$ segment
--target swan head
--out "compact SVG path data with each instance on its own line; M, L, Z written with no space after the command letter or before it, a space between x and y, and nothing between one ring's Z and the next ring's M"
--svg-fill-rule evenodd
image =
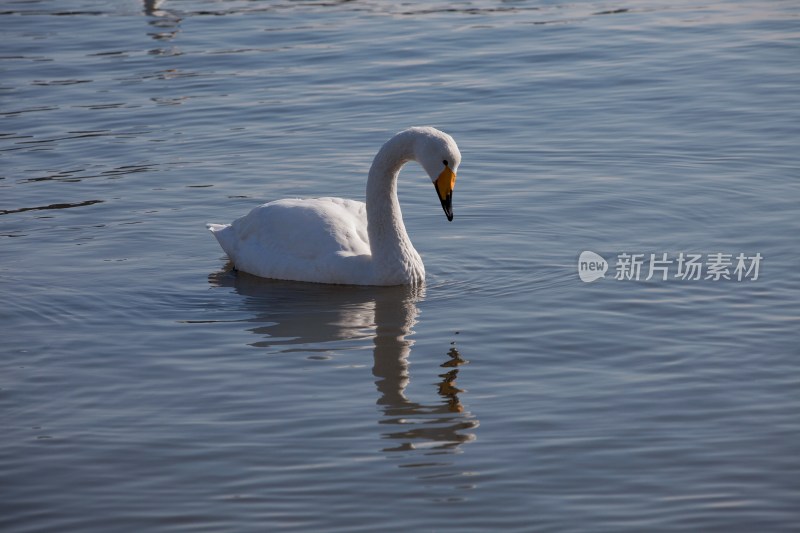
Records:
M458 167L461 161L461 154L455 142L451 136L434 128L427 127L425 128L413 128L417 136L414 148L415 159L426 171L434 185L448 221L452 221L453 217L452 200L452 195L455 184Z

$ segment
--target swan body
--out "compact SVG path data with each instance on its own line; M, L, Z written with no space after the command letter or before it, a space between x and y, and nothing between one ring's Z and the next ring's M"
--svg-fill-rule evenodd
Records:
M434 185L448 220L452 220L452 193L461 156L455 141L447 134L430 127L405 129L386 142L375 157L369 172L366 191L366 203L342 198L286 199L265 203L228 225L214 224L207 225L237 269L262 277L287 280L356 285L397 285L422 283L425 276L424 265L408 236L404 225L396 191L396 182L401 168L409 161L417 161L429 176Z

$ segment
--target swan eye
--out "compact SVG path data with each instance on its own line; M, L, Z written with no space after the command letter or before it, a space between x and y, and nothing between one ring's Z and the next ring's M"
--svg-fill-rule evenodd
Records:
M448 161L447 160L443 160L443 163L445 166L446 167L450 166L448 165Z

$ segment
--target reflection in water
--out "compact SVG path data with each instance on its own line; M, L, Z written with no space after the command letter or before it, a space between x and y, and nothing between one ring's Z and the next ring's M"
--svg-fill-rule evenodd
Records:
M388 426L382 437L393 442L382 450L386 452L421 450L428 455L456 452L462 444L475 440L474 430L479 423L462 405L456 383L460 366L466 363L454 346L443 356L442 371L438 376L437 391L440 401L428 404L411 401L405 394L409 379L409 357L413 341L408 339L419 313L416 303L424 297L424 287L353 287L270 280L227 270L208 276L211 285L232 287L246 299L247 309L256 315L248 321L258 323L250 331L267 339L254 342L254 346L277 348L282 352L328 352L344 347L341 343L373 337L374 343L373 373L379 396L377 403L384 411L380 424ZM403 466L426 466L418 463Z
M157 31L149 34L154 40L171 41L176 37L180 30L180 26L181 18L173 12L167 9L162 9L166 0L144 0L143 5L144 14L152 19L148 22L151 26L155 27ZM158 49L154 51L149 52L155 55L166 55L162 49Z
M415 302L424 294L413 294L413 289L403 288L407 293L401 301L397 300L397 294L379 292L375 294L375 342L373 374L377 379L376 386L381 395L377 403L383 407L385 417L380 423L395 426L383 436L396 442L384 451L410 450L419 447L437 450L454 448L475 438L471 430L477 427L477 421L464 411L457 394L463 392L455 386L460 364L466 363L455 348L451 348L446 361L441 366L447 370L439 375L438 392L445 402L427 405L411 401L404 394L409 380L408 359L413 341L405 339L412 331L418 312Z
M147 33L151 38L160 42L162 46L148 50L148 55L168 58L172 56L179 56L183 54L180 48L174 44L181 30L180 25L185 14L179 11L164 8L166 0L144 0L144 13L149 19L147 23L157 31ZM144 75L141 79L169 80L197 76L197 73L180 70L175 63L168 59L161 66L172 68L163 68L150 74ZM150 99L160 105L179 105L185 102L190 96L175 93L171 91L166 91L164 96L155 96Z

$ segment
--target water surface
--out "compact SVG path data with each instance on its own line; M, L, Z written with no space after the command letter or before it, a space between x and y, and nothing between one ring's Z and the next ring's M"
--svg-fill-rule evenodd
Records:
M0 9L3 48L0 54L0 353L0 528L4 531L612 531L792 531L800 518L800 407L798 230L800 110L799 9L791 2L546 2L542 0L450 2L105 2L6 1ZM381 142L410 125L434 125L455 136L463 155L450 224L420 167L407 166L398 186L407 228L426 265L428 281L422 288L352 288L264 280L233 272L204 223L230 221L259 203L284 197L323 196L362 198L368 167ZM615 280L615 259L620 254L762 254L758 280ZM611 262L605 278L586 284L577 276L578 255L589 249Z

